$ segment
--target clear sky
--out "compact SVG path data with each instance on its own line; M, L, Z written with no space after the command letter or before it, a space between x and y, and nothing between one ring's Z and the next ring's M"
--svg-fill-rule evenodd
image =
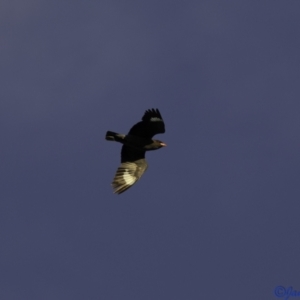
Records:
M1 78L0 101L0 299L9 300L121 299L135 300L228 299L232 300L275 299L274 290L278 285L300 291L300 154L300 0L249 1L239 0L144 1L132 0L78 1L6 0L0 4L0 74ZM120 161L120 144L104 141L106 130L126 133L132 125L140 120L145 110L150 108L159 108L166 124L166 133L156 137L167 143L167 147L147 154L148 169L139 182L123 194L114 196L110 185Z

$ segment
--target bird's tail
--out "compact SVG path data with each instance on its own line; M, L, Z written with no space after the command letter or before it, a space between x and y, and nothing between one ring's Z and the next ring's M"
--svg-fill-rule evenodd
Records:
M125 135L116 133L111 131L107 131L106 136L105 135L106 140L111 141L115 141L123 143L124 141L124 139Z

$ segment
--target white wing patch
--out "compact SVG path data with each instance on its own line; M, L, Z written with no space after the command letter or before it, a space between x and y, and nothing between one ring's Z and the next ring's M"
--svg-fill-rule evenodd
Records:
M153 117L149 119L151 120L149 121L153 122L162 121L160 118L156 117Z
M122 175L124 180L126 184L130 185L133 184L136 180L136 178L131 174L130 173L128 169L125 169L123 175Z

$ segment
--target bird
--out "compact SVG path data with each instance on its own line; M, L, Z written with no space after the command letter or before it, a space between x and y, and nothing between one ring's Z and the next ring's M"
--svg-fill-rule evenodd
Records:
M123 144L121 151L121 164L118 168L112 183L113 191L114 193L119 194L123 193L138 181L147 169L148 165L145 159L145 152L147 151L156 150L166 146L164 142L152 139L155 134L165 133L165 125L162 117L158 109L153 109L153 108L145 111L141 121L137 123L129 130L128 134L122 134L111 131L107 131L105 139L109 141L115 141Z

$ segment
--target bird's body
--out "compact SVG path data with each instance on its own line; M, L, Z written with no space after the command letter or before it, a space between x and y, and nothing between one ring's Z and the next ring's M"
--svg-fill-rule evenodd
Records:
M121 143L129 147L138 149L142 149L146 151L155 150L160 147L159 146L162 142L155 140L150 139L152 138L145 138L138 136L136 136L129 134L128 135L120 134L114 132L108 131L106 135L106 139L112 141L116 141Z
M165 132L165 128L163 120L158 109L146 110L146 111L141 121L136 124L132 127L127 135L116 133L109 130L106 134L106 140L119 142L123 144L121 152L121 165L118 169L112 184L115 193L119 194L123 192L133 185L143 174L147 168L147 163L145 159L145 152L158 149L167 145L159 140L153 140L152 137L156 134Z

